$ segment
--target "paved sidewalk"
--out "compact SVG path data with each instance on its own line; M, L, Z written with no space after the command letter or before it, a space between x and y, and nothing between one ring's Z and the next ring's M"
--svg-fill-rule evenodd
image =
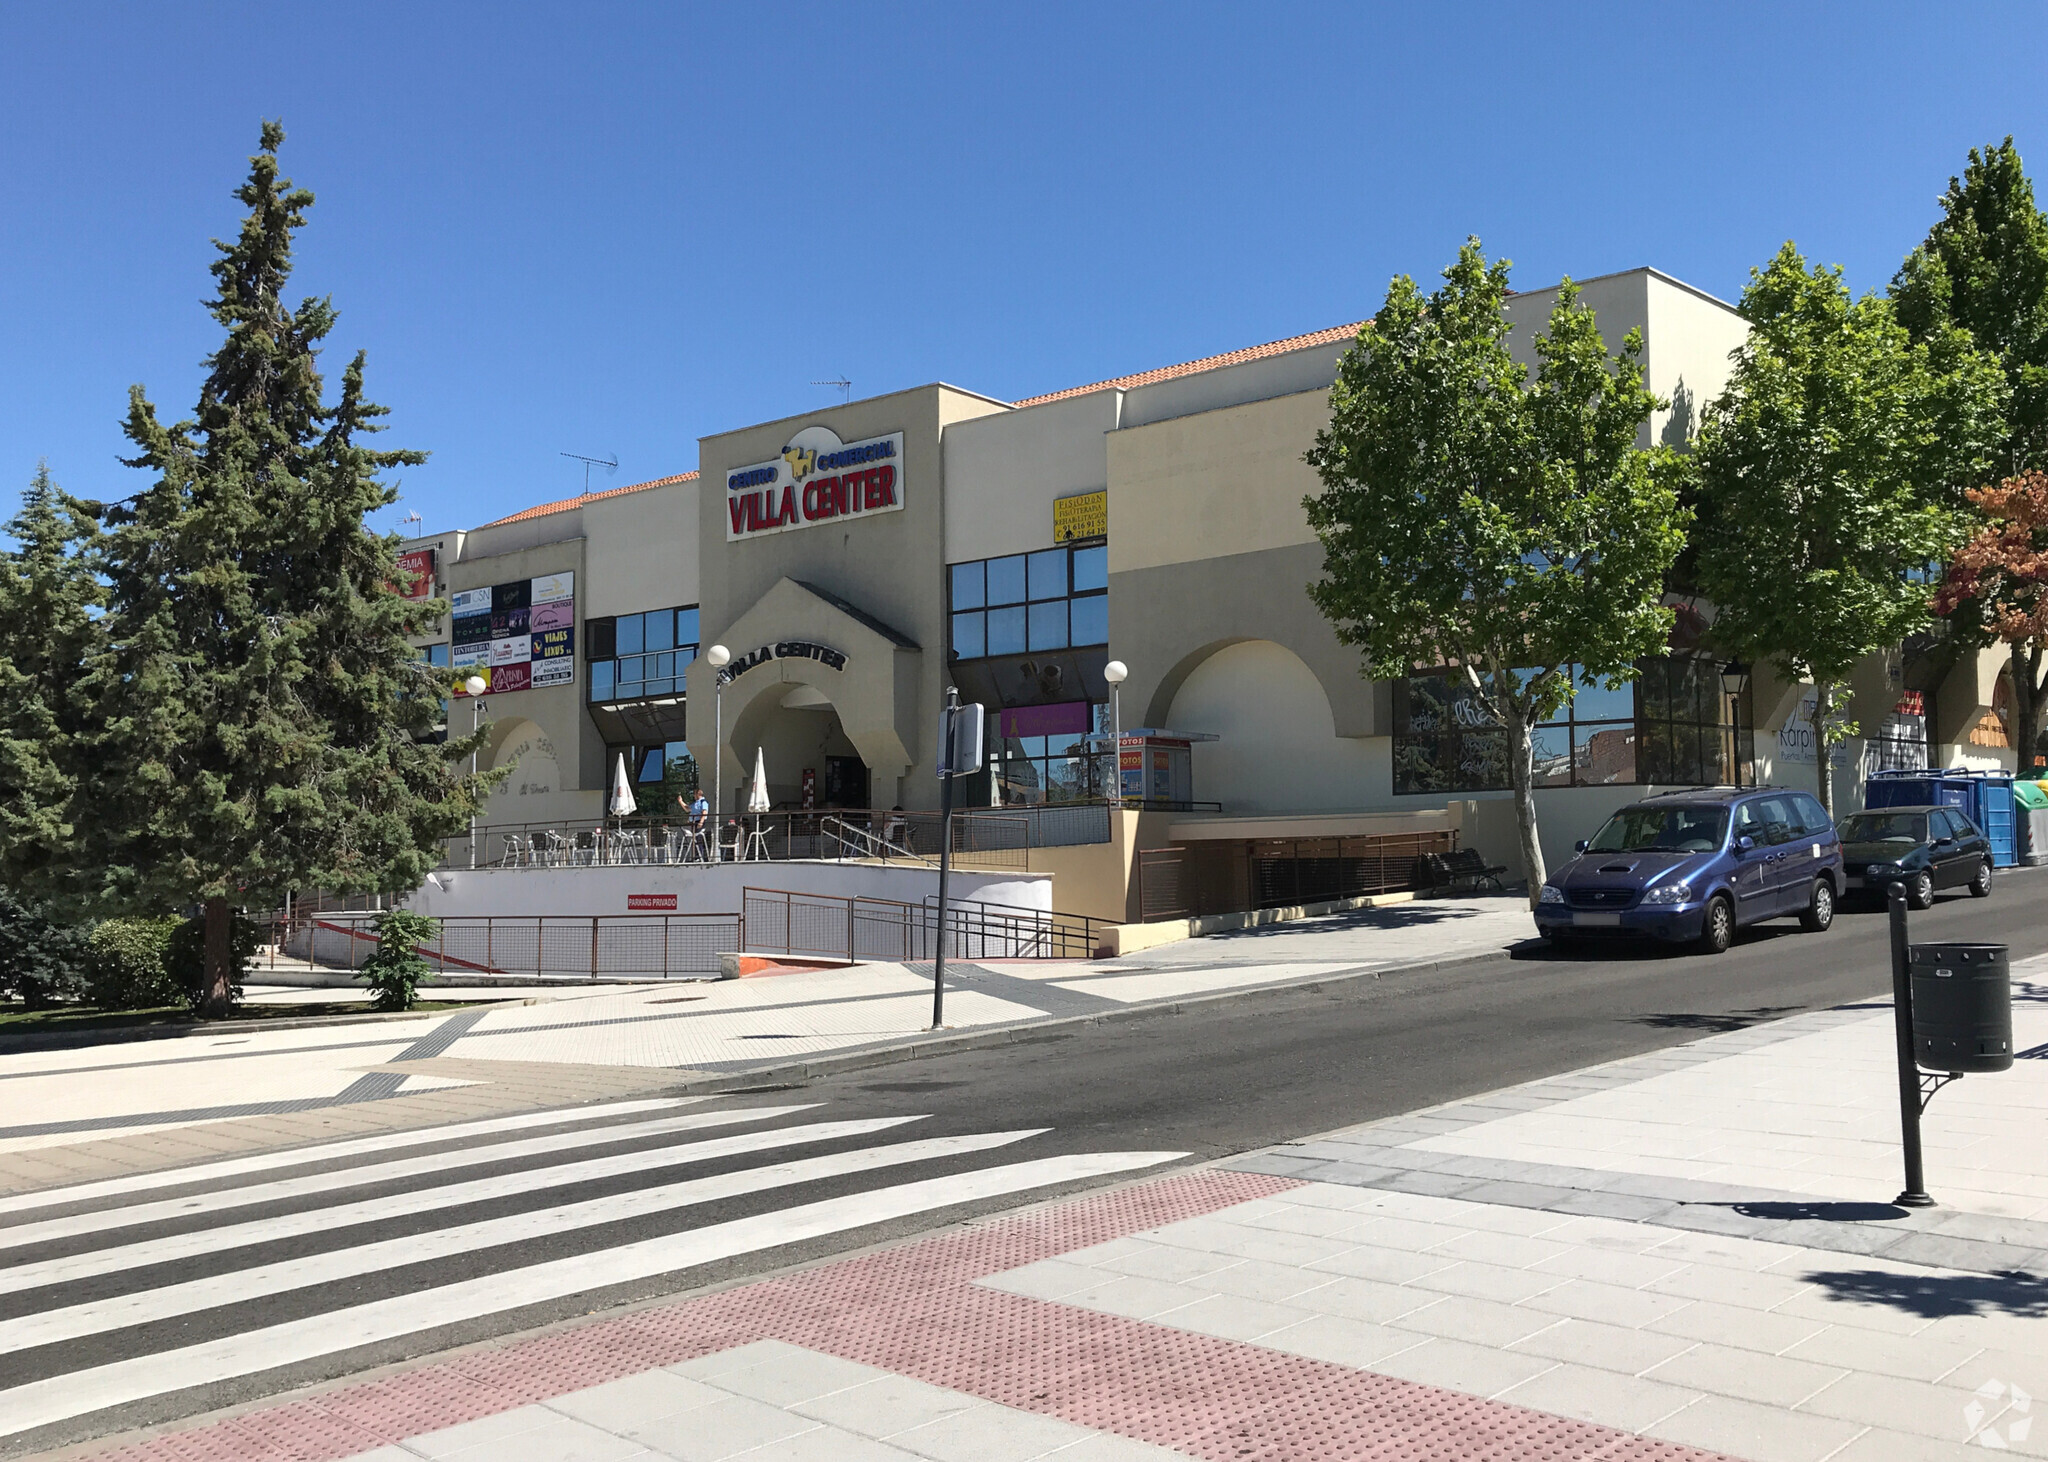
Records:
M931 966L876 964L728 981L496 990L489 995L535 998L441 1015L273 1031L254 1026L208 1030L179 1038L0 1053L0 1193L241 1150L579 1100L626 1096L788 1064L792 1059L841 1057L930 1037ZM1390 970L1497 953L1532 932L1520 899L1479 897L1425 901L1292 924L1286 941L1256 929L1104 961L1011 961L948 965L945 1013L950 1033L992 1031L1366 970Z
M115 1449L122 1462L177 1458L745 1459L749 1462L1208 1459L1743 1459L1747 1462L1901 1462L1966 1456L1965 1447L2048 1455L2048 1256L2048 958L2016 968L2018 1061L2011 1073L1970 1078L1936 1097L1924 1127L1934 1210L1899 1210L1890 1008L1874 1002L1704 1036L1690 1044L961 1228L770 1279L479 1347Z

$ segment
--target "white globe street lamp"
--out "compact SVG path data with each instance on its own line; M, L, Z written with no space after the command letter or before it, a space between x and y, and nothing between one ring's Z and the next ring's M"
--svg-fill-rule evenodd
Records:
M713 644L705 653L706 662L718 673L714 675L715 732L712 753L714 761L714 806L711 855L713 861L722 861L721 826L718 819L723 816L722 801L722 702L723 670L731 661L731 651L722 644Z
M472 736L479 729L482 716L486 710L485 704L480 698L488 688L488 681L481 676L472 674L463 683L463 688L473 701ZM470 865L473 870L477 865L476 814L473 810L470 820ZM471 773L473 781L477 774L477 750L473 747L471 759Z
M1104 668L1104 677L1112 691L1113 721L1110 805L1121 808L1122 803L1120 705L1120 686L1128 678L1128 667L1120 660L1110 660Z

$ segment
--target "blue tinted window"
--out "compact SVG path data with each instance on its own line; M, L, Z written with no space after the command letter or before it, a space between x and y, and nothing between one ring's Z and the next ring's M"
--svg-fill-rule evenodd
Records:
M984 565L980 562L953 565L951 569L951 584L952 606L956 609L971 609L983 607L986 601L984 595Z
M1023 554L1011 557L991 560L987 562L987 604L994 605L1022 603L1026 598L1026 562Z
M624 615L617 618L617 651L621 656L640 653L644 648L642 615Z
M1060 599L1047 602L1032 604L1029 608L1029 649L1035 651L1065 648L1067 644L1067 600Z
M1071 644L1079 645L1107 644L1108 600L1106 594L1074 599L1071 603Z
M984 616L979 610L965 613L956 613L952 618L952 648L959 657L965 659L979 658L986 653L983 624Z
M1575 687L1573 715L1578 722L1605 720L1633 720L1636 714L1636 686L1628 682L1615 691L1596 686L1589 687L1582 684Z
M622 658L618 663L618 681L623 682L637 682L644 678L644 658L636 656L631 658Z
M430 665L438 667L449 667L451 648L449 644L441 643L433 645L428 648L427 661Z
M700 610L694 607L677 610L677 635L676 642L679 646L700 644L699 629Z
M590 700L599 701L609 699L612 693L614 676L614 661L597 661L590 664Z
M676 652L676 671L679 677L696 658L696 646L692 644L687 644Z
M1025 609L1020 606L1015 608L995 609L988 612L986 655L1021 654L1026 648Z
M641 689L641 694L645 696L667 695L673 692L675 685L673 679L667 678L646 680Z
M1072 588L1075 593L1107 589L1107 549L1105 544L1073 550Z
M644 783L661 781L664 773L664 749L659 747L654 747L647 750L642 761L639 777L640 782Z
M1067 578L1068 549L1060 548L1032 554L1028 560L1029 599L1038 600L1064 597L1068 593Z
M648 669L649 677L673 677L676 658L671 652L648 657L653 662Z
M643 617L644 625L644 648L649 651L665 650L674 647L674 613L670 609L646 613Z

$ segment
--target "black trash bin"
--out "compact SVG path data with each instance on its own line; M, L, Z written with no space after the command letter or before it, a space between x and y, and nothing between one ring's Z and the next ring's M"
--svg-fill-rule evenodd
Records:
M1912 1016L1915 1056L1919 1067L1940 1073L1992 1073L2006 1071L2013 1065L2013 1049L2008 946L2001 944L1945 943L1913 945L1910 950Z

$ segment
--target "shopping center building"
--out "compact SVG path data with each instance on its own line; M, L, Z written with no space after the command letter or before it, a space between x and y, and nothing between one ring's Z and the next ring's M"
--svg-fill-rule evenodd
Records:
M1328 389L1359 327L1350 325L1013 403L939 383L703 437L696 471L528 508L477 528L408 542L419 585L455 607L421 652L489 677L490 762L513 767L489 807L491 825L597 820L618 757L645 786L688 744L710 785L715 742L726 810L738 807L758 752L777 808L935 807L934 736L947 688L989 707L1002 757L966 794L978 806L1041 806L1105 796L1112 694L1104 665L1121 661L1122 790L1142 814L1116 820L1124 867L1135 847L1446 828L1496 862L1514 863L1502 743L1455 680L1433 672L1368 676L1307 598L1323 558L1301 503L1320 486L1302 456L1328 418ZM1617 805L1658 787L1776 780L1810 787L1816 774L1798 688L1761 668L1733 695L1705 646L1712 606L1680 599L1671 650L1622 691L1587 689L1538 739L1539 811L1553 860ZM1857 675L1850 713L1867 735L1837 753L1841 805L1855 805L1863 773L1879 765L2010 765L1995 654L1955 654L1935 642L1876 657ZM1583 282L1609 345L1640 329L1649 387L1671 403L1645 426L1642 442L1684 443L1725 381L1745 327L1732 307L1651 269ZM1514 342L1525 360L1555 298L1554 288L1513 297ZM699 652L716 642L733 656L721 673ZM1122 888L1084 892L1091 907L1127 899ZM1060 888L1055 905L1078 909L1084 890ZM472 708L457 700L451 730L466 732Z

